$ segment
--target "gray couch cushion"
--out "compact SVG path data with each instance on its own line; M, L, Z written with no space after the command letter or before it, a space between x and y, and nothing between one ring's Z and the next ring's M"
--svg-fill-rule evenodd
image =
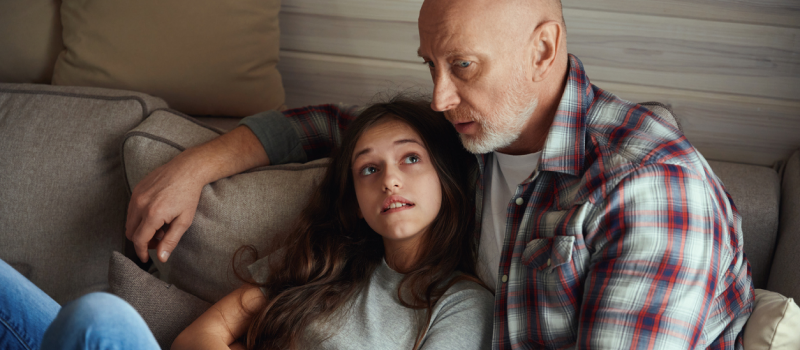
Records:
M766 288L769 276L778 227L778 212L780 196L780 180L778 174L773 169L760 166L714 161L708 161L710 166L721 180L733 199L734 203L742 217L742 224L745 254L751 265L753 281L755 288Z
M768 286L770 290L780 293L796 300L800 300L800 177L800 150L791 156L784 169L782 182L780 228L779 236Z
M217 181L203 188L199 205L192 224L170 256L168 263L164 264L154 259L162 279L209 302L213 303L243 283L233 274L232 261L234 252L243 245L254 245L262 256L274 250L273 239L287 232L293 225L326 168L327 159L304 164L293 164L265 167ZM148 173L171 159L184 149L206 141L218 135L217 131L201 125L192 118L164 111L154 113L143 123L129 133L124 142L123 155L129 183L132 188Z
M140 268L132 261L118 252L113 252L109 262L108 278L110 287L109 292L117 295L133 306L146 322L162 349L169 349L175 338L198 317L212 305L159 279Z
M18 270L58 302L63 303L84 293L107 288L107 259L112 250L123 250L125 242L124 225L128 196L121 165L120 146L124 133L136 126L154 109L167 107L162 100L138 93L106 89L61 87L23 84L0 84L0 257Z

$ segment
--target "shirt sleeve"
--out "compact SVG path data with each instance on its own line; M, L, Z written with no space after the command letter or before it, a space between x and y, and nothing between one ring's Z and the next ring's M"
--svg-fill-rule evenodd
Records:
M342 133L356 116L358 112L357 107L351 106L326 104L326 105L312 106L288 110L283 112L273 111L268 111L244 118L239 124L248 127L256 136L264 148L272 164L302 163L329 156L333 148L340 144Z
M481 350L491 348L493 325L493 310L494 298L489 291L475 285L469 289L461 290L448 296L443 300L441 309L431 321L431 325L420 348L422 350L448 349L471 350Z
M707 182L705 176L683 167L665 164L642 166L611 189L603 204L598 206L597 230L586 233L594 236L588 276L584 286L579 321L577 348L687 349L708 346L724 332L731 319L750 308L748 268L735 227L740 224L735 217L730 217L724 190ZM740 328L731 332L733 338L724 340L733 343Z

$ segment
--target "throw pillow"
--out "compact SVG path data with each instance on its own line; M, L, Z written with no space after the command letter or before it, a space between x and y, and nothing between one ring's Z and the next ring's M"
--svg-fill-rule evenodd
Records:
M232 260L235 251L243 245L254 245L262 256L274 250L273 239L289 231L318 183L326 168L327 160L323 159L307 164L294 164L265 167L220 180L204 187L193 223L183 237L166 264L153 259L162 279L208 302L215 302L238 287L243 282L234 275ZM165 111L157 111L127 135L123 145L124 166L131 189L148 173L171 159L184 149L204 142L218 135L215 131L201 125L193 118Z
M768 349L772 350L795 349L800 345L800 310L791 297L787 298L777 293L765 290L755 289L755 305L754 310L745 326L743 339L745 349L752 350Z
M50 83L54 64L59 53L63 48L61 36L61 23L59 13L60 0L5 0L0 2L0 59L0 82L13 83Z
M119 88L144 92L164 99L171 107L188 114L201 115L245 116L282 106L285 97L280 75L276 68L279 50L278 14L280 7L280 0L239 0L235 1L191 0L141 0L137 1L117 0L63 0L61 10L65 50L59 56L53 72L53 84Z
M133 306L135 310L139 313L148 325L162 349L169 349L175 338L198 317L212 305L163 281L162 281L138 267L135 263L119 252L113 252L109 262L108 278L110 287L109 292L118 296Z

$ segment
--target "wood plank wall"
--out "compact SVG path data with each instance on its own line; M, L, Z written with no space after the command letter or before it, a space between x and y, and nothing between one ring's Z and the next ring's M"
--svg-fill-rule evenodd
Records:
M568 50L582 60L593 83L630 101L660 101L672 107L688 138L708 159L772 166L800 147L800 1L791 0L562 0L568 35ZM281 16L281 61L279 66L287 92L287 106L292 107L323 103L366 104L378 92L411 90L426 93L433 88L428 71L416 54L419 40L416 23L422 0L283 0Z

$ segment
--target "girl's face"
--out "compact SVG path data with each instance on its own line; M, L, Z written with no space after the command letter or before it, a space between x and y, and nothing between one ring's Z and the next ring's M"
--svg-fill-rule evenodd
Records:
M351 162L355 190L360 213L372 229L382 236L386 250L400 249L411 252L415 252L422 234L426 232L440 210L442 194L439 178L421 138L409 125L396 119L386 118L367 129L357 141Z

